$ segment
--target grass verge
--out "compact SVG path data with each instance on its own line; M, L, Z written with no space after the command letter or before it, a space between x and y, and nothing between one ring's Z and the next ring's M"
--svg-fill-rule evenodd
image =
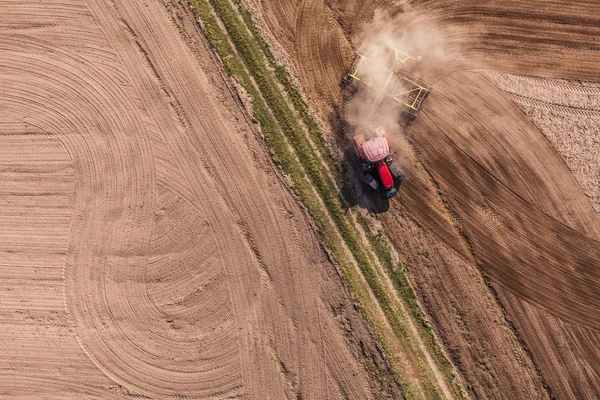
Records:
M275 162L290 179L292 188L307 210L316 225L319 236L340 267L347 287L373 331L384 352L395 380L401 386L407 398L424 396L434 398L442 397L439 387L423 356L406 330L406 318L387 289L385 277L374 261L375 256L384 265L396 288L416 320L424 322L414 294L402 269L394 268L388 249L379 242L369 229L364 229L370 246L362 240L353 221L345 213L334 182L343 185L344 181L340 176L339 165L300 92L285 69L277 64L269 48L239 0L191 0L190 4L197 18L201 20L204 33L224 64L225 71L242 86L250 98L252 116L260 125L267 146ZM440 363L435 352L435 357L443 371L448 366L451 374L444 373L455 395L461 393L452 380L454 375L450 363ZM407 378L407 361L418 365L418 377ZM436 349L435 337L431 335L431 340L426 340L427 346ZM411 359L400 360L398 352ZM383 311L386 320L381 319L378 309ZM354 266L359 265L360 274ZM378 304L373 301L372 293Z
M358 214L357 219L359 223L365 231L370 233L367 237L373 249L382 263L385 267L393 283L395 288L402 298L410 311L414 319L417 323L417 328L426 345L439 366L440 370L448 381L453 381L456 376L456 372L444 353L429 322L417 301L417 297L413 287L409 280L407 275L401 262L396 264L391 254L390 250L391 242L385 238L384 232L380 230L374 235L372 224L363 216ZM466 398L467 396L462 387L456 388L461 391L461 396Z

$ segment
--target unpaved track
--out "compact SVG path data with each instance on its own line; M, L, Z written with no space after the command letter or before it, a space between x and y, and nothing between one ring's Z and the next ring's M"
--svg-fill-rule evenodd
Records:
M400 162L409 175L398 200L392 203L391 212L381 217L399 247L410 248L402 237L409 234L428 235L424 251L409 256L415 281L420 282L421 298L437 322L439 331L474 395L500 398L515 391L513 376L523 376L522 398L544 397L545 390L527 355L521 348L508 357L505 350L519 346L497 303L478 300L467 301L475 292L489 297L489 290L472 268L455 267L457 261L478 265L491 281L553 394L560 398L598 398L600 366L598 352L600 273L600 220L570 170L540 132L506 95L479 73L466 71L483 69L531 75L597 81L600 61L597 1L559 2L536 1L480 2L471 1L417 2L404 9L412 12L402 14L401 7L383 1L355 2L308 0L300 3L259 1L267 28L287 53L310 100L325 121L330 115L332 106L339 101L339 83L353 55L347 38L358 34L377 8L397 17L396 28L417 32L413 51L425 57L419 72L435 86L416 122L407 129ZM394 213L410 216L422 228L413 228ZM450 284L449 302L431 300L432 296L443 295ZM480 320L496 320L494 325L481 325ZM308 10L315 14L310 20L302 16ZM431 258L427 252L441 252L442 256ZM421 272L425 267L438 273ZM485 374L495 376L492 384ZM438 189L444 196L436 200Z
M366 375L348 342L372 343L360 316L353 310L332 264L328 262L305 217L275 174L239 105L234 101L206 44L191 52L161 2L81 2L0 2L0 222L0 261L6 289L1 292L2 346L0 350L0 397L108 398L136 394L154 397L224 398L242 396L246 398L370 398ZM351 324L356 336L344 338L339 324Z

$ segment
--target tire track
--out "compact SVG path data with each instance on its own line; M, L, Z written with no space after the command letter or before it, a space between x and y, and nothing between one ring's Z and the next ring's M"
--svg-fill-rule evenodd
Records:
M111 81L89 63L73 54L42 41L19 35L2 35L2 56L0 61L3 111L9 115L18 115L26 123L50 133L61 141L69 154L74 171L76 193L71 225L71 230L81 232L69 244L69 256L66 262L67 280L76 279L79 264L73 260L82 258L81 251L73 251L73 245L78 240L86 241L84 230L91 225L88 218L99 217L95 212L101 207L95 207L95 201L104 195L109 196L110 192L119 184L118 179L107 179L105 187L94 179L103 174L113 158L110 147L105 142L112 132L131 131L130 116L122 117L122 121L116 121L115 116L120 115L119 108L110 106L120 92L108 93L101 88L109 86ZM69 387L63 377L57 381L57 387ZM105 107L109 111L105 119L98 107ZM98 249L89 245L79 247L82 251ZM92 376L88 385L93 385L99 379ZM126 102L117 102L123 105L122 110L127 113ZM76 77L73 71L81 71ZM129 169L123 165L121 171ZM104 207L104 212L108 214L109 210ZM89 266L98 267L93 262ZM79 300L78 305L85 306ZM62 274L59 282L63 283ZM125 146L126 138L121 145ZM85 118L86 114L93 117ZM131 161L137 161L134 156ZM140 179L140 185L145 181ZM78 362L85 360L84 356ZM82 380L87 375L81 375Z
M577 84L567 81L552 79L542 78L534 76L511 76L511 78L523 84L523 86L533 86L546 88L562 92L573 92L584 95L590 95L597 96L600 88L595 84L586 83L585 87L581 82ZM486 71L477 71L483 73L487 76L491 77L493 81L504 76L504 74L502 74Z
M577 294L583 284L590 295L597 291L594 281L598 266L594 261L600 229L598 219L578 184L555 151L548 146L540 132L500 93L482 80L455 74L453 79L447 77L460 70L486 70L571 79L597 80L600 51L594 39L600 34L595 1L582 1L569 3L525 2L515 0L501 3L484 3L473 1L421 1L412 4L412 11L399 18L398 30L416 28L439 31L445 55L441 60L423 53L425 60L419 68L424 77L436 85L425 105L426 114L435 113L437 127L418 119L411 129L418 156L449 199L476 251L478 261L485 257L485 272L491 273L493 280L534 304L539 310L539 324L558 318L549 311L569 321L541 346L531 344L536 335L524 335L544 373L559 388L554 392L573 397L572 387L578 384L578 368L562 375L556 370L567 353L554 353L551 343L560 343L559 338L568 336L574 320L593 330L599 327L587 318L597 314L593 301ZM402 210L455 249L468 261L469 257L457 243L456 232L447 224L440 225L443 213L427 193L428 182L407 161L409 174L400 199ZM329 1L328 5L337 12L339 21L348 34L357 34L360 23L372 19L372 13L360 16L358 10L385 6L380 2L361 3ZM337 99L332 100L315 87L312 76L301 65L313 65L317 62L299 53L296 62L303 73L299 78L322 119L326 119ZM536 107L580 118L597 117L596 112L536 103ZM334 39L339 32L310 36L313 49ZM328 72L323 68L321 82L333 81L350 62ZM595 393L596 382L581 375L586 388L577 395ZM304 22L304 31L319 30L322 25L316 20ZM580 91L566 84L547 82L549 88ZM517 321L518 328L542 333L537 327ZM448 135L453 140L443 145L443 151L435 148L442 144L436 136ZM581 334L575 347L593 348ZM339 58L340 54L323 54L321 64ZM390 222L386 227L400 236L407 234ZM572 252L572 247L585 254L585 261ZM521 283L509 274L519 274L527 283ZM518 102L532 103L530 98L517 98ZM591 89L581 89L586 94L596 93ZM442 104L441 97L448 98L448 104ZM559 252L554 246L561 242ZM520 256L514 245L524 253ZM591 275L583 278L579 272ZM504 299L506 290L499 292ZM478 310L484 316L488 311Z
M295 28L297 41L295 44L297 59L305 61L299 64L299 71L306 80L304 84L309 88L308 92L316 94L315 99L327 99L333 102L339 91L339 84L345 72L338 66L350 64L353 54L351 47L336 25L332 25L328 23L331 11L320 0L304 0L298 9Z
M565 105L551 103L513 93L508 92L508 94L512 100L519 104L533 107L544 110L561 114L565 114L576 117L587 118L596 118L600 117L600 111Z
M130 77L135 83L140 98L159 100L145 103L161 135L160 139L181 171L163 177L167 186L172 186L171 179L183 179L188 190L183 196L196 210L209 209L210 213L205 214L212 233L216 237L217 248L231 296L239 356L236 367L241 373L241 390L257 397L278 396L289 386L286 382L293 375L299 384L290 387L308 397L320 397L323 392L326 363L316 317L318 291L306 298L306 288L313 287L310 273L316 266L312 254L318 247L314 238L295 243L286 238L294 236L289 219L285 220L270 204L282 195L281 186L271 189L264 177L253 169L254 163L240 138L251 129L240 130L234 121L243 120L233 110L227 111L211 80L200 67L195 56L177 34L161 3L153 2L144 7L138 4L123 2L107 7L100 2L90 1L89 6L105 30L110 42L114 44ZM139 57L133 50L134 46L142 48L154 67L155 73L149 75L147 69L140 69ZM123 17L137 38L137 44L125 39L122 26L113 22ZM339 333L329 332L346 360L352 360ZM267 342L291 374L281 374L279 366L265 350ZM261 263L266 266L274 284L264 285ZM361 379L351 382L364 392L366 386ZM211 72L218 67L203 60L203 67ZM357 363L351 361L342 369L356 371ZM282 269L281 265L295 266L299 271ZM171 61L175 54L180 62L176 66ZM199 49L209 59L208 48ZM216 385L209 390L217 390L223 385ZM245 231L237 228L241 225L247 227ZM307 248L312 249L307 260ZM183 182L174 182L180 188Z
M0 224L0 279L3 283L0 292L0 340L4 345L0 351L0 398L31 398L46 395L53 398L78 398L102 391L101 387L110 383L87 358L72 335L62 293L63 264L66 256L74 199L74 173L68 154L56 136L36 126L17 120L23 116L23 110L2 105L0 115ZM8 103L4 90L0 88L0 104ZM79 381L65 375L78 376Z

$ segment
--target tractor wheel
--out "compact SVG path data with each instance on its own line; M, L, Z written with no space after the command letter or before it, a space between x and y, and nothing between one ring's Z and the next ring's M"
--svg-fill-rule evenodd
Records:
M357 157L362 161L363 161L363 157L361 154L361 150L360 150L365 141L364 135L361 134L356 136L353 139L354 147Z
M405 175L400 169L396 163L391 163L389 166L390 171L395 181L399 184L401 184L404 180L406 176Z
M381 184L370 174L366 174L363 179L365 184L366 184L370 187L375 191L380 191L381 189Z
M389 189L384 193L384 198L388 200L397 195L397 189L393 187Z

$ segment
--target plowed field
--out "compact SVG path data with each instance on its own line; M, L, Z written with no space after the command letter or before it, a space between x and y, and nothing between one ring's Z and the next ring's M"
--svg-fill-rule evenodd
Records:
M484 398L598 398L600 394L600 260L600 219L590 200L597 200L597 140L593 121L597 116L597 105L590 103L569 104L569 95L559 102L556 96L569 91L584 93L589 101L599 95L598 85L571 83L548 78L597 81L600 71L600 20L597 1L556 2L540 1L441 1L407 3L383 1L263 1L247 2L258 11L265 33L279 50L282 59L289 60L311 103L324 122L331 118L331 110L341 102L340 81L347 71L367 25L373 20L375 11L392 22L397 36L408 33L411 45L408 51L425 57L417 73L434 86L415 123L394 133L401 166L409 176L389 211L379 217L407 262L421 299L433 319L438 332L473 396ZM507 87L485 71L534 76L539 78L515 78ZM551 88L534 96L528 88ZM340 136L340 151L349 144ZM562 131L549 121L563 123Z
M308 218L289 193L221 72L219 63L201 37L190 47L163 2L81 0L20 2L5 0L0 1L0 310L0 397L5 398L249 398L371 398L371 388L360 360L361 351L377 353L373 340L315 235Z
M366 399L377 393L361 361L365 356L384 366L374 338L314 233L312 222L290 193L235 92L183 2L113 0L0 0L0 398L339 398ZM424 57L417 73L434 87L414 123L390 131L400 166L409 177L387 211L376 216L390 235L435 330L472 398L526 398L595 399L600 397L600 175L598 127L600 111L600 18L597 1L433 1L245 0L279 58L294 72L319 119L332 122L343 98L339 85L373 20L386 22L397 36L407 35L408 52ZM345 134L333 139L341 154L349 143Z

